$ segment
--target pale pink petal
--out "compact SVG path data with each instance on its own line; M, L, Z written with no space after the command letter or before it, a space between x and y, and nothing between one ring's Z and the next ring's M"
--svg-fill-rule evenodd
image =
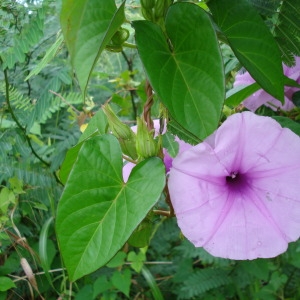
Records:
M202 143L182 153L175 158L170 173L168 185L172 203L182 232L195 246L203 247L213 255L233 259L252 259L260 257L273 257L285 251L289 242L297 240L300 235L300 138L288 129L283 129L277 122L270 118L258 116L250 112L245 112L229 117L215 133Z
M299 90L299 88L285 86L284 93L285 93L284 104L283 104L265 91L261 89L256 92L243 101L243 105L250 110L254 111L260 107L260 106L265 105L275 110L278 108L288 111L295 107L292 101L292 97L293 93ZM300 57L295 57L296 63L294 67L289 67L283 64L283 70L285 75L290 78L300 83ZM244 72L246 73L236 75L234 86L235 87L242 85L247 86L255 82L255 81L248 72Z

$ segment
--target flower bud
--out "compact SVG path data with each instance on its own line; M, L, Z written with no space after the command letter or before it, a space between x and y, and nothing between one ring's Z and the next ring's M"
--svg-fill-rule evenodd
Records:
M130 157L135 160L138 156L137 157L136 144L136 136L134 132L130 129L130 127L123 123L116 115L108 104L106 104L102 106L103 111L107 117L109 126L112 132L117 138L119 141L122 150L124 154Z
M157 156L159 152L161 144L160 139L154 139L154 131L149 131L146 124L144 120L140 118L137 118L137 128L136 149L139 157L142 158L146 158L154 156Z

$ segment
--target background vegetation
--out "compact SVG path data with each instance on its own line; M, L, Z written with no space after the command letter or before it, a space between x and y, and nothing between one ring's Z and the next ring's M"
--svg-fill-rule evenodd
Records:
M142 242L139 238L128 243L103 267L72 282L66 270L58 245L55 224L58 202L62 194L65 183L59 172L68 150L93 133L87 130L85 126L94 120L90 128L102 128L101 105L109 100L117 114L125 123L134 125L137 117L143 113L147 99L146 78L140 58L135 48L130 46L134 41L134 29L126 22L123 26L131 36L119 50L110 40L91 73L84 101L80 87L71 65L71 58L66 46L60 23L61 1L47 0L0 0L0 110L1 114L0 131L0 299L209 299L300 299L300 242L291 243L287 252L273 259L259 259L252 261L232 261L213 257L200 248L196 248L181 236L175 219L152 214L139 227L142 236L150 237L148 242ZM280 10L281 1L264 1L252 0L252 4L262 17L274 36L283 54L285 63L293 65L293 55L299 55L299 38L290 46L291 36L299 36L299 1L284 1ZM221 46L227 90L231 89L236 72L241 68L241 64L228 44L223 43L220 35ZM126 19L131 21L144 19L139 1L126 1ZM161 105L155 93L152 109L152 118L160 117ZM299 111L297 107L292 114L295 128L299 129ZM262 108L258 113L277 115L281 114ZM234 108L230 106L224 106L223 117ZM205 8L205 1L194 1ZM297 24L291 25L288 20L296 20ZM159 203L165 205L162 198Z

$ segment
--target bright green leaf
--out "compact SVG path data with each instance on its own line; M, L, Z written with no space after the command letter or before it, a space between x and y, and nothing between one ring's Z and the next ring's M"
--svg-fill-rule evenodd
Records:
M3 276L4 277L0 277L0 292L6 291L14 287L16 287L15 283L10 278Z
M242 63L252 76L262 88L279 100L283 102L284 98L284 84L282 63L280 51L271 33L257 12L247 0L210 0L208 4L214 19L225 35L238 60Z
M77 76L81 90L85 94L86 88L93 69L101 53L112 37L125 20L125 16L124 12L125 2L117 9L116 5L114 0L63 0L61 19L61 24L66 44L70 53L72 64Z
M118 271L114 272L112 277L111 280L113 284L117 289L123 293L128 297L129 297L129 294L131 282L131 273L129 269L125 269L122 273Z
M0 211L2 214L6 214L8 209L9 205L15 202L15 194L10 190L6 187L4 187L1 189L0 196Z
M236 106L238 105L244 100L260 89L262 88L260 87L256 82L252 84L247 86L238 86L232 89L227 92L226 97L225 104L231 106Z
M67 154L59 172L60 179L64 185L66 183L67 179L75 161L76 161L79 150L80 150L84 140L88 138L93 136L105 134L107 131L108 126L107 119L103 111L99 110L92 118L88 124L87 128L85 130L81 136L79 140L78 144L68 150Z
M137 254L133 251L132 251L128 253L128 255L127 260L131 262L132 262L131 266L133 270L134 270L139 273L141 270L143 266L145 261L146 261L146 257L145 253L141 252L141 251Z
M165 22L167 38L160 27L148 21L138 21L132 22L136 32L136 41L141 59L152 86L174 119L200 139L204 139L216 129L218 124L224 99L224 76L223 65L217 38L209 17L204 10L192 3L176 3L170 7Z
M178 142L175 141L175 137L169 132L166 132L162 137L163 148L167 149L168 154L172 157L175 157L177 154L179 150L179 146Z
M73 281L85 275L94 271L107 263L125 243L135 229L159 198L165 184L165 166L159 158L153 157L143 161L134 167L126 185L122 179L122 155L120 146L115 137L111 135L103 135L91 138L85 141L79 151L78 156L73 166L58 206L56 228L61 252L70 277Z

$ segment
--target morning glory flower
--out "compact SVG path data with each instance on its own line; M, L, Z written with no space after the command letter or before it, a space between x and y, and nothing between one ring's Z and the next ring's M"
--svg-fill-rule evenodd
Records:
M209 137L203 142L181 153L174 159L169 175L168 185L171 199L181 232L197 247L203 247L213 256L239 260L275 257L286 250L289 242L297 240L300 235L300 138L290 130L282 127L273 118L258 116L251 112L245 112L232 115Z
M300 89L298 88L286 86L285 89L285 97L283 106L282 103L266 92L262 88L249 97L243 101L243 105L249 110L254 111L258 108L263 105L269 106L272 110L277 110L277 108L288 111L295 107L292 101L292 94ZM283 70L285 75L290 78L300 83L300 57L295 57L296 63L294 67L289 67L283 64ZM247 86L255 82L255 81L248 72L242 73L236 75L234 86L235 87L242 85Z

